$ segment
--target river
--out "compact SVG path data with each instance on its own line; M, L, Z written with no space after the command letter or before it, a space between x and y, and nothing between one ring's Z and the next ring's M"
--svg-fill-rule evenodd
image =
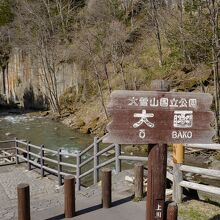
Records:
M39 146L43 144L48 148L56 150L59 148L65 149L71 152L84 149L87 146L92 143L93 137L90 135L83 134L76 130L71 129L60 123L44 117L40 117L24 115L9 115L5 116L0 116L0 140L12 139L16 137L16 138L29 141L34 144Z

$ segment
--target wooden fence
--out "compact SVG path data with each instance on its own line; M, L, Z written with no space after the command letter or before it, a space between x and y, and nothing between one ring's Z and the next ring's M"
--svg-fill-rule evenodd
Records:
M214 194L220 196L220 186L218 187L190 182L183 179L184 173L184 172L188 173L192 173L217 178L215 179L220 179L220 170L201 168L193 166L190 166L182 164L177 164L173 163L173 198L175 202L180 203L182 200L183 192L183 188L187 188L197 190ZM187 148L192 148L212 150L219 150L220 152L220 144L185 144L186 149Z
M58 184L61 186L64 176L71 174L75 176L76 180L76 189L80 190L82 178L92 174L94 185L99 181L99 169L108 165L114 163L116 174L121 172L121 165L122 161L138 161L147 162L148 158L146 157L132 156L122 155L121 146L117 144L112 144L100 150L100 143L104 137L100 138L95 137L92 144L82 151L78 151L75 153L64 153L60 148L56 151L44 147L44 145L40 146L37 146L25 141L17 140L1 141L0 144L11 143L15 143L13 148L0 148L0 151L5 152L9 149L11 153L9 153L5 156L1 156L6 158L10 164L13 163L19 164L21 162L26 162L29 171L33 167L31 166L40 168L42 178L46 172L54 174L58 177ZM181 164L177 164L173 163L172 159L168 157L168 166L172 166L173 170L170 172L167 171L167 179L173 182L173 200L178 203L182 201L182 187L203 191L220 195L220 187L217 187L205 185L187 181L183 179L183 172L187 172L219 178L220 178L220 170L207 169ZM205 145L187 144L185 147L215 150L220 150L220 144L211 144ZM100 161L100 157L110 151L112 152L113 157L108 158L104 161ZM72 162L63 162L64 155L70 157ZM46 153L52 153L55 158L50 158ZM72 168L71 172L65 170L64 167ZM91 155L88 156L88 152L92 152ZM91 166L88 166L89 162Z

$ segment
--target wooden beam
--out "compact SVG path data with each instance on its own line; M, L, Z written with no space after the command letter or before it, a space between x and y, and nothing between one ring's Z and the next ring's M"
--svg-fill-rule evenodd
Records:
M220 170L208 169L202 168L191 166L185 165L181 165L180 168L181 171L189 172L198 174L210 176L218 178L220 178Z
M187 147L196 148L206 149L213 150L220 150L220 144L183 144Z
M201 184L191 182L185 181L181 181L180 184L180 186L196 190L200 190L201 191L215 194L220 195L220 189L219 187L215 187Z

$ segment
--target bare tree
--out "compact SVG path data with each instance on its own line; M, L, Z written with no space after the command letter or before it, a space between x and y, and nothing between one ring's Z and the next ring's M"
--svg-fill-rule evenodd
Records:
M219 115L220 111L219 107L220 97L220 85L219 78L220 80L219 73L219 61L220 49L219 40L220 42L219 33L219 13L220 5L219 1L213 0L206 0L206 4L209 12L209 20L211 25L212 31L212 69L214 77L214 85L215 89L214 93L215 101L215 106L216 126L216 137L220 137L219 120Z
M163 63L163 54L162 49L161 36L161 32L160 30L158 18L159 18L158 13L158 0L150 0L151 8L151 13L154 27L155 31L155 33L154 31L156 39L157 45L157 47L159 55L159 63L162 67Z
M36 61L40 64L41 70L40 76L43 83L52 109L57 112L61 112L59 101L58 89L57 85L58 83L57 78L61 67L61 63L65 61L65 54L67 49L66 44L68 44L69 38L67 34L71 27L70 23L75 15L77 7L71 0L67 0L63 1L57 0L54 2L47 0L40 0L40 2L32 2L25 0L20 0L16 2L18 10L15 11L16 17L16 23L17 30L20 30L18 40L23 49L28 51L35 57ZM57 14L53 12L57 10Z
M80 59L83 57L84 60L87 60L87 71L91 68L93 75L95 79L98 90L98 92L100 100L102 106L107 119L108 119L108 114L106 109L102 85L101 75L100 66L100 61L99 57L96 52L97 48L96 47L97 38L93 36L95 35L90 33L92 32L88 30L88 26L87 29L84 25L84 28L86 28L86 32L83 28L81 31L83 31L79 34L77 48L75 51L77 54L77 58Z

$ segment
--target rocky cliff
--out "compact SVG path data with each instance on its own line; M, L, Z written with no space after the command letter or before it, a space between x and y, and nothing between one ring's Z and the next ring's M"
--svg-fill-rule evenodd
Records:
M26 109L40 109L38 110L48 109L49 106L47 98L47 92L42 76L42 72L43 70L38 63L37 59L19 49L13 49L13 51L11 54L5 75L5 79L3 81L3 77L0 77L0 92L7 101L8 103L11 102L17 103ZM57 86L58 96L64 93L65 90L70 87L74 85L74 78L77 74L75 64L62 64L60 66L58 74L56 75L57 79ZM5 95L3 91L4 86L5 81Z

